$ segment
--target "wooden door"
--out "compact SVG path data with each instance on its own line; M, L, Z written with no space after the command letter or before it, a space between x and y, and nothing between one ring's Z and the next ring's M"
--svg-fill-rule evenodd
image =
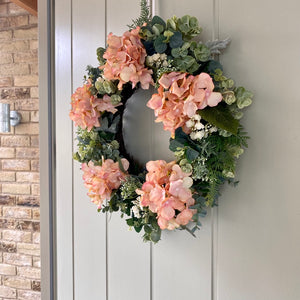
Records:
M117 214L112 216L99 213L86 195L79 164L72 161L72 154L76 146L74 129L68 117L70 96L75 89L81 85L87 64L97 64L95 48L105 45L105 30L120 35L127 29L126 25L139 14L139 0L133 0L85 0L56 0L56 143L57 203L56 207L57 227L57 292L59 300L105 299L110 300L161 300L176 299L227 300L283 300L296 300L300 298L300 238L298 230L300 223L300 203L297 191L297 176L300 163L299 117L300 105L297 94L300 45L297 35L300 22L297 16L300 6L296 0L275 3L271 1L199 0L176 1L172 0L156 1L156 12L164 18L189 14L197 17L203 28L202 39L208 40L230 36L233 42L221 58L226 73L236 79L237 84L244 85L255 93L255 103L249 110L243 122L252 138L247 153L239 160L238 177L242 183L236 188L224 187L219 208L215 208L204 221L202 230L198 232L196 239L183 232L165 232L159 245L144 244L139 236L128 228L124 221ZM146 134L139 137L142 143L152 143ZM149 117L149 128L154 125ZM166 153L154 153L159 156Z

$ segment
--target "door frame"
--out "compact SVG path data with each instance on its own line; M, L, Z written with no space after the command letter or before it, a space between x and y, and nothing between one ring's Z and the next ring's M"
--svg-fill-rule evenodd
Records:
M54 75L55 77L54 67L54 1L48 0L38 0L38 17L39 61L39 111L40 119L39 123L40 135L40 194L41 246L41 298L44 300L52 300L56 299L55 278L55 229L54 220L55 216L54 212L55 206L55 163L54 150L55 132L54 128L55 124L54 119L55 109L54 102Z

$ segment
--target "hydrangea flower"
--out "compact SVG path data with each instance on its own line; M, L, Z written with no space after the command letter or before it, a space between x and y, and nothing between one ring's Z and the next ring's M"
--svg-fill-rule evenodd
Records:
M164 126L164 129L170 131L173 138L177 128L182 127L187 134L191 131L185 124L195 115L197 110L205 108L207 106L216 106L222 99L222 94L217 92L213 92L214 86L212 79L207 73L202 73L196 76L190 75L188 73L173 72L163 74L159 81L160 86L158 89L158 93L152 95L152 98L148 101L147 106L155 110L156 122L163 122Z
M149 207L152 212L157 213L157 218L158 224L161 229L166 229L173 230L181 225L187 225L192 218L195 210L189 209L189 206L193 205L195 201L192 197L192 193L190 189L193 183L193 181L190 176L192 174L183 172L180 166L174 161L168 163L163 160L158 160L156 161L149 161L146 165L147 171L146 180L141 189L137 189L136 192L140 197L141 205Z
M71 98L71 104L72 108L69 114L70 119L74 121L75 126L79 126L83 129L87 129L89 131L94 127L100 127L99 118L101 112L107 111L113 113L114 113L118 110L115 107L119 105L113 105L109 96L108 95L104 95L103 99L96 98L90 91L91 83L87 83L81 87L77 88L75 92Z
M152 70L147 69L145 66L146 51L141 41L139 34L140 28L138 27L130 31L126 31L121 38L110 33L108 36L107 44L108 44L107 50L103 56L106 60L106 64L102 67L104 70L104 77L109 80L119 80L118 89L122 89L123 84L131 82L133 89L139 81L143 89L149 89L149 84L153 84L152 74Z
M103 161L101 166L97 166L91 161L82 164L82 169L84 173L83 178L85 186L88 190L88 195L91 199L93 203L97 204L99 209L100 209L104 200L109 200L111 195L112 191L119 188L121 184L121 182L125 180L126 174L121 171L119 167L119 163L109 159ZM121 162L125 171L127 171L129 164L127 160L123 158Z

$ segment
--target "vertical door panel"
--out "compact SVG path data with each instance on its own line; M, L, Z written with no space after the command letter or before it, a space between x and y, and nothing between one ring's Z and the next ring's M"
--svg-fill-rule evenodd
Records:
M129 299L150 299L150 248L149 244L144 244L141 237L134 230L130 231L128 226L125 221L126 218L121 219L119 214L114 213L109 219L108 226L108 294L110 300ZM139 16L139 1L109 0L107 10L107 31L119 36L128 30L127 24L132 24L131 20ZM136 140L141 143L149 138L146 136L136 136ZM134 131L128 134L136 134Z
M300 4L297 0L277 1L246 1L220 0L220 37L232 36L232 43L222 59L225 71L235 79L239 85L245 85L255 93L254 103L242 121L251 137L248 150L239 163L238 176L240 183L237 189L225 188L219 210L218 300L263 300L267 299L278 300L284 299L295 300L300 298L300 271L300 237L299 233L300 219L300 210L298 186L300 142L299 137L300 120L299 115L300 108L299 95L300 44L299 35L300 20L299 16Z
M73 207L73 183L72 164L73 166L72 153L73 140L72 133L72 121L67 117L70 109L70 96L72 92L71 71L71 9L71 0L56 2L55 9L55 20L56 28L55 35L56 81L56 126L56 179L57 183L56 190L56 218L57 234L56 238L57 262L57 275L59 279L57 282L57 300L73 299L73 226L72 222L73 214L72 205Z
M106 281L106 250L105 236L106 228L105 215L98 213L96 205L92 204L86 194L87 192L83 184L82 178L82 174L79 163L75 162L74 165L74 270L75 274L74 278L75 298L79 300L88 299L105 299ZM86 74L86 66L89 64L97 67L96 49L100 46L104 46L105 42L104 36L105 20L105 0L85 1L73 0L73 90L83 85L83 75Z
M203 227L197 234L198 238L194 238L186 232L164 232L162 236L162 241L153 247L153 300L176 299L211 299L211 220L209 215L203 221ZM156 1L156 13L166 20L174 15L180 17L187 14L198 18L203 31L201 38L205 41L212 38L213 24L213 5L212 1L205 0L199 1L192 0L184 1L175 1L168 0L166 1Z

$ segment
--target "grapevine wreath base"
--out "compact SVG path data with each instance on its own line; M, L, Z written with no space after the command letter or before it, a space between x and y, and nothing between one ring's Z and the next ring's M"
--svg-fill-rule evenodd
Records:
M72 96L70 117L77 127L78 150L73 157L82 163L83 179L89 196L101 212L110 212L121 211L121 215L126 217L127 224L138 232L144 230L143 241L159 242L162 230L184 229L193 234L201 225L200 220L206 213L207 208L216 205L220 188L225 182L236 184L234 180L237 160L247 146L247 137L240 123L244 108L251 104L253 95L242 87L236 87L233 80L224 75L222 65L213 58L228 44L229 40L203 43L196 40L201 31L196 18L187 15L180 18L174 17L165 21L157 16L151 17L146 1L141 0L141 15L121 37L109 33L106 48L97 48L99 66L95 67L88 66L84 85L78 88ZM152 85L157 89L146 105L155 111L156 122L162 122L165 130L170 132L169 148L174 154L175 160L170 162L162 160L148 161L144 167L135 161L126 150L122 133L123 125L122 120L126 102L137 89L148 89Z

